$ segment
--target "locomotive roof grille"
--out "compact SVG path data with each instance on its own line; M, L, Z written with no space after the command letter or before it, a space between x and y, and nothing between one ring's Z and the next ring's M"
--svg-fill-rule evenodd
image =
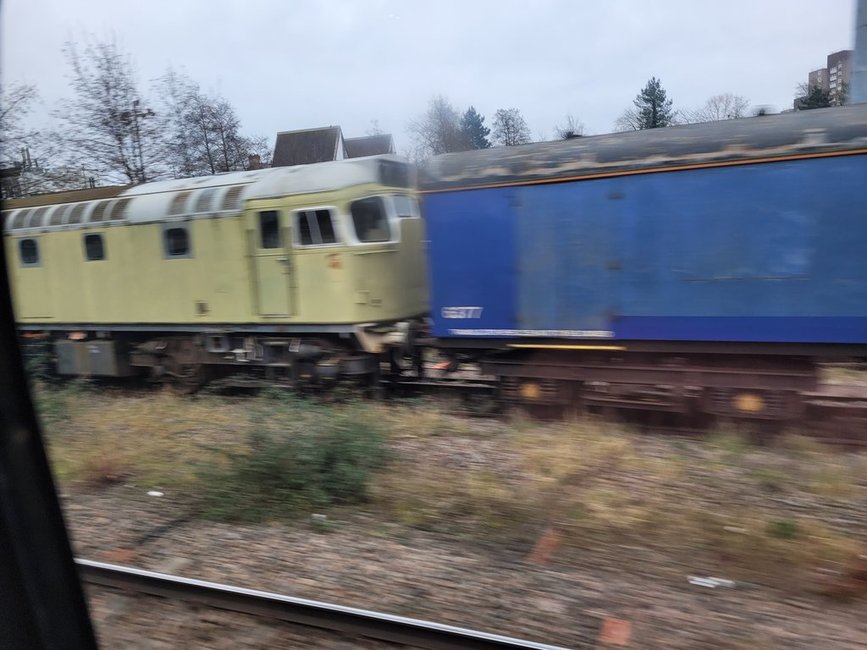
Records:
M245 186L241 185L238 185L229 187L224 196L222 206L222 210L237 210L240 204L240 198Z
M69 216L66 222L68 224L72 224L81 223L83 220L83 215L85 210L92 204L86 203L80 203L75 205L70 212Z
M108 219L108 209L112 201L110 200L102 200L97 203L90 215L89 222L101 222Z
M206 188L199 191L195 203L194 211L197 213L202 213L209 212L211 209L212 201L217 190L217 188Z
M63 220L72 207L70 204L56 206L52 212L47 225L52 226L58 226L63 224Z
M11 220L10 229L14 229L23 228L24 226L25 219L32 209L24 209L17 212Z
M50 206L43 206L31 213L28 219L24 224L23 227L28 228L38 228L42 226L43 219L50 209Z
M115 201L111 211L110 219L114 221L124 219L131 200L130 198L120 198Z
M172 216L181 215L185 213L185 206L190 193L189 189L188 191L183 191L176 194L172 197L168 214Z

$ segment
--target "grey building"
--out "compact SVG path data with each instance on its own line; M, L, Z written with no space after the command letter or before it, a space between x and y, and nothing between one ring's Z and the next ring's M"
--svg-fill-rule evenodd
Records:
M828 55L826 67L811 71L808 75L808 89L818 87L829 93L832 105L841 105L845 100L852 74L852 62L853 50L842 50Z

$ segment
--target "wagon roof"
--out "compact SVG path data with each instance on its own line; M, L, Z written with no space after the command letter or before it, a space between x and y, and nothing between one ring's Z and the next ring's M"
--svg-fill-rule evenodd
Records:
M419 171L420 189L431 191L447 189L562 180L628 173L634 171L711 165L729 162L803 156L841 150L867 150L867 103L849 106L811 110L775 115L576 138L567 140L439 155L428 161Z

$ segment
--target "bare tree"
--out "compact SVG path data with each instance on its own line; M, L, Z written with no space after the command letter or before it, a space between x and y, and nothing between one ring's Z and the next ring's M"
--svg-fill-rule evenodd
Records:
M249 138L242 135L240 121L232 105L223 97L203 93L198 84L182 74L170 70L157 82L157 90L164 108L161 124L165 137L165 158L170 164L173 176L184 177L213 174L248 169L252 164L257 167L269 165L270 155L265 138Z
M0 182L0 193L5 197L26 196L49 192L85 188L90 180L87 173L81 169L66 167L60 160L58 153L61 149L46 135L26 126L26 119L38 97L38 92L33 85L17 84L0 90L0 159L7 170Z
M34 86L25 84L17 84L4 88L0 88L0 155L5 161L19 160L21 151L36 134L25 127L24 122L38 96L38 92Z
M196 139L194 132L188 128L187 119L192 97L199 92L198 85L188 78L170 68L155 84L154 89L160 105L159 118L160 128L163 135L164 159L168 162L172 176L176 178L199 175L198 155L194 152Z
M641 117L637 109L633 108L628 108L616 119L614 127L616 132L635 131L641 130Z
M708 98L704 105L695 110L682 112L680 118L685 123L695 123L719 121L742 118L747 116L750 103L748 99L742 96L729 93L723 93Z
M264 136L251 136L246 139L248 144L248 163L245 169L250 169L270 167L272 161L273 147L269 139Z
M427 110L422 117L411 122L408 127L413 143L413 157L422 160L434 155L445 153L465 150L469 148L463 134L461 127L461 118L458 112L444 96L438 95L430 100Z
M116 42L112 41L87 41L83 49L73 42L65 44L64 53L71 70L70 85L74 95L63 102L52 114L62 125L55 139L64 146L67 165L88 170L111 181L122 180L132 183L142 183L161 175L160 139L154 112L148 106L148 102L138 88L133 65L129 56L121 51Z
M511 146L529 143L531 140L530 130L519 110L515 108L498 109L495 114L493 122L493 139L498 143L507 146Z
M370 127L367 129L366 134L368 136L374 136L383 135L384 133L380 127L378 119L372 119L370 123Z
M557 139L569 139L585 135L585 129L584 125L570 114L567 114L563 123L559 124L554 127L554 133Z

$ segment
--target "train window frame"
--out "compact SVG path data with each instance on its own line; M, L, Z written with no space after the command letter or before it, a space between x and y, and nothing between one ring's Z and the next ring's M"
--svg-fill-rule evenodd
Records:
M85 261L103 261L107 258L104 238L102 233L85 233L82 237L82 241L84 252ZM98 245L91 245L90 242L98 242Z
M357 198L351 201L348 206L349 214L352 225L352 232L356 243L360 245L379 245L397 242L399 228L393 223L394 219L390 216L394 213L394 208L390 199L391 195L375 194ZM363 239L359 236L356 220L356 215L353 209L356 204L371 200L375 199L379 201L385 221L388 227L388 238L375 240Z
M414 218L421 218L421 213L419 203L417 197L403 193L389 195L391 202L394 215L397 219ZM400 205L405 199L405 203L410 206L409 214L404 214L405 211L401 209Z
M282 235L280 224L280 214L278 210L261 210L257 212L257 225L258 235L257 240L258 248L262 250L273 250L283 248ZM268 229L266 232L266 217L268 220Z
M19 260L22 267L42 267L41 254L39 244L39 237L27 237L19 239L18 246ZM30 243L34 246L32 252L25 252L25 244Z
M293 246L297 248L323 248L336 247L344 245L344 240L338 224L338 218L339 212L335 206L316 206L299 209L292 212L293 239ZM323 211L328 211L334 242L322 242L318 219L316 221L316 238L313 237L313 231L310 227L309 214L313 213L317 214ZM304 243L302 239L303 228L301 222L302 214L307 224L307 230L311 236L311 243Z
M189 259L193 257L192 239L189 226L184 222L180 223L176 222L172 222L164 224L161 236L163 253L164 259ZM179 231L184 233L186 247L184 251L176 253L172 252L172 243L169 238L171 237L170 233L174 231Z

